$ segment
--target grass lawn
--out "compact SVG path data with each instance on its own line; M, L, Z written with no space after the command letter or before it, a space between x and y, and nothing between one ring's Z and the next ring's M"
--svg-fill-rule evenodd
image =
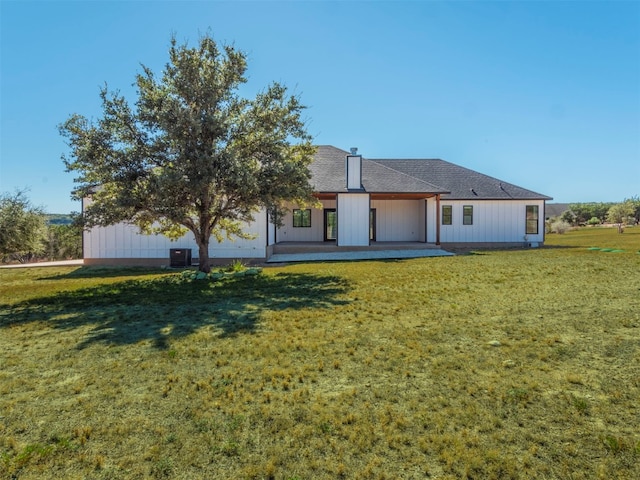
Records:
M397 261L305 264L265 269L261 275L215 282L183 280L179 273L160 270L67 267L0 270L0 478L40 479L53 478L124 479L134 478L415 479L640 479L640 253L640 226L618 234L615 229L586 229L550 237L542 249L478 252L468 255Z

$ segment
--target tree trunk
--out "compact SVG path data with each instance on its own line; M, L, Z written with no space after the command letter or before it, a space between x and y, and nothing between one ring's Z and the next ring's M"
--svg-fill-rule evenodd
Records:
M198 243L199 251L199 271L209 273L211 269L208 249L209 245L209 240L207 239L205 240L201 239Z

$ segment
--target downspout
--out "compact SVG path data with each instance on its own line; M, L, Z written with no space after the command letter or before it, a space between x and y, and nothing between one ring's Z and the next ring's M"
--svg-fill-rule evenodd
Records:
M440 245L440 226L441 222L440 217L440 194L436 194L436 245Z

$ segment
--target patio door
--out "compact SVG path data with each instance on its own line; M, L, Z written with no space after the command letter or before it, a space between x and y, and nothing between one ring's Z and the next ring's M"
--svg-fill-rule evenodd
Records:
M324 209L324 241L333 241L337 240L337 216L336 209Z
M376 241L376 209L371 207L370 211L370 215L369 228L370 228L369 237L370 241Z

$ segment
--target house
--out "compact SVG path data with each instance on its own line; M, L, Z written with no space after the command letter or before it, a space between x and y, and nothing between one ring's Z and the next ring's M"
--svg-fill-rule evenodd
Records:
M439 159L365 159L354 148L349 152L330 146L319 146L310 169L319 207L307 208L292 205L282 227L276 228L263 210L245 230L255 238L210 243L211 259L230 259L263 260L269 257L279 245L301 245L311 249L329 244L338 249L363 249L393 244L453 247L539 246L544 242L545 203L549 197ZM195 241L188 234L175 243L160 235L141 235L135 227L124 223L107 227L96 227L84 233L84 264L162 265L168 263L170 248L190 249L197 252Z
M570 210L570 204L566 203L547 203L546 206L546 212L545 217L547 221L553 218L560 217L567 211Z

